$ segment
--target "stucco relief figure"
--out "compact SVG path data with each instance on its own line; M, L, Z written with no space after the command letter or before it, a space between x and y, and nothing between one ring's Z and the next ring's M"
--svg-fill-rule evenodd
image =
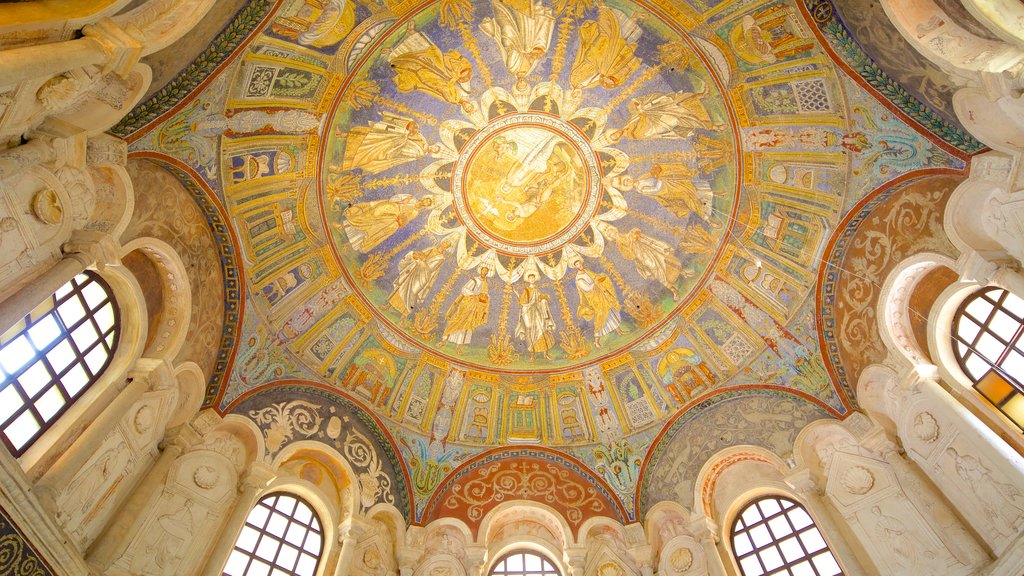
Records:
M412 314L416 308L424 302L438 275L440 269L446 258L446 253L452 246L451 241L445 240L438 245L421 251L409 252L403 256L398 266L398 277L395 283L395 287L388 301L389 305L400 313L403 321Z
M97 501L109 487L115 478L128 472L132 455L125 441L121 441L104 452L87 467L83 468L84 473L77 476L69 483L67 488L61 496L63 510L61 515L66 516L65 526L75 527L90 511Z
M900 520L883 512L880 506L871 507L871 521L873 521L872 529L879 545L885 547L891 554L893 563L902 568L909 569L918 565L918 551L905 526Z
M683 273L683 269L680 261L675 255L671 246L662 241L643 234L640 229L634 228L626 233L613 233L612 237L617 243L620 252L625 258L634 262L638 274L644 279L657 281L672 293L674 302L679 300L679 294L676 284Z
M538 274L534 272L528 272L525 277L527 285L518 295L518 300L521 307L519 320L515 333L516 338L526 341L532 361L539 352L546 359L551 359L548 352L554 345L555 322L550 310L549 302L550 298L547 294L540 292L537 286Z
M461 353L463 345L471 342L473 331L487 322L489 309L489 299L486 278L489 273L489 269L482 266L479 270L479 276L471 279L463 285L459 295L449 309L447 316L448 320L440 346L444 346L449 342L456 344L456 353Z
M353 249L363 253L369 252L416 217L421 209L425 209L433 206L433 199L428 196L418 200L407 194L397 194L391 198L354 204L345 210L342 223L334 226L344 230Z
M632 100L630 107L630 117L623 128L615 134L612 138L623 137L638 140L654 138L683 139L691 135L695 129L719 130L724 128L712 121L702 101L707 95L706 85L700 93L679 92L668 94L648 94Z
M342 171L349 171L359 168L366 174L375 174L423 157L432 151L439 150L436 145L431 147L421 132L417 123L413 120L385 112L382 120L371 123L368 127L356 127L349 131L342 164Z
M579 294L580 304L577 314L581 319L593 322L594 327L595 347L601 347L601 338L613 332L620 332L621 319L620 306L617 294L610 278L605 274L593 274L584 268L582 260L578 259L571 264L577 270L575 282Z
M1024 527L1024 494L1014 485L998 481L992 475L990 470L975 456L968 454L960 455L953 446L946 448L946 454L954 464L956 473L974 494L984 511L987 518L993 520L992 525L998 527L1005 535L1007 526L1013 535L1018 534ZM1001 518L1003 522L994 522Z
M636 182L636 190L643 195L654 198L667 210L678 218L684 218L691 213L696 214L706 221L710 221L713 209L713 192L710 187L696 185L694 181L698 171L683 163L661 163L653 165L649 172Z
M452 104L468 107L469 83L472 76L472 67L466 58L454 50L444 53L427 37L414 29L410 22L407 36L390 50L387 57L395 74L394 80L399 91L404 92L420 91Z
M180 508L172 512L165 513L158 516L155 523L151 524L141 547L133 562L133 568L141 574L166 575L178 574L178 565L182 558L184 545L192 539L194 520L191 500L184 500Z
M571 71L570 84L575 89L583 89L598 86L608 89L622 85L639 68L641 61L635 55L636 43L642 31L634 20L618 10L600 6L597 21L590 20L583 23L579 29L580 47Z
M533 70L549 48L555 22L554 11L539 2L526 2L523 10L502 0L492 0L494 17L483 19L480 29L494 40L509 72L515 79L520 90L525 89L525 79Z

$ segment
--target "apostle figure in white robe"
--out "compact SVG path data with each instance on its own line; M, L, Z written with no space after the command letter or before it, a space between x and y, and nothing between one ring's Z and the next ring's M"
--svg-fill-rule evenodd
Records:
M502 0L492 0L493 18L483 19L480 29L494 40L510 74L516 79L519 90L525 90L525 79L533 70L549 48L555 22L555 16L552 9L532 0L509 2Z
M544 358L550 360L549 350L555 345L554 334L556 327L549 305L550 298L547 294L540 292L536 285L538 277L537 272L528 272L525 277L527 285L518 295L518 299L520 306L520 315L515 334L516 338L526 341L532 362L538 353L542 354Z
M634 262L638 273L643 279L654 280L666 287L672 294L673 300L678 301L679 293L676 284L683 270L680 260L675 255L671 246L662 241L643 234L640 229L635 228L624 234L614 232L611 237L617 242L620 253L626 258Z
M368 127L357 127L350 130L347 137L341 171L350 171L359 167L365 174L376 174L407 162L421 158L427 154L431 148L421 132L417 123L411 119L384 112L382 120L371 123Z
M722 127L713 123L701 100L708 93L706 89L699 93L678 92L669 94L652 93L632 100L630 107L630 117L625 126L614 136L640 140L652 138L683 139L687 137L696 129L720 130Z
M617 294L610 278L605 274L595 274L588 271L584 268L582 260L578 259L572 263L572 267L577 270L575 281L579 296L580 302L577 314L581 319L592 322L594 327L595 346L600 349L602 337L614 331L619 331L621 323L620 305Z
M388 300L389 305L399 312L404 323L413 314L416 308L422 305L435 282L440 269L446 258L446 252L453 246L449 240L444 240L440 244L421 251L413 251L405 254L400 261L398 267L398 277L393 291Z

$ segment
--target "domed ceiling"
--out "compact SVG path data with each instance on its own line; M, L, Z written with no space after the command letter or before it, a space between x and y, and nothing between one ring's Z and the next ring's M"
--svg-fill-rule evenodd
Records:
M869 196L920 171L960 171L969 148L953 127L936 137L911 125L944 126L925 107L899 109L900 90L882 94L855 71L860 54L827 2L524 0L406 2L295 0L276 4L200 90L132 138L134 155L163 165L193 186L221 243L228 285L228 329L208 401L217 409L250 417L265 431L270 452L303 437L338 440L348 427L383 452L375 469L395 474L390 503L404 503L412 519L422 520L436 491L448 489L459 466L506 453L508 444L548 447L529 456L602 483L602 506L636 519L642 483L678 499L666 477L696 475L705 457L728 443L760 444L784 456L798 429L815 418L846 416L853 407L849 382L831 340L834 323L819 288L842 270L822 267L824 253ZM674 438L688 438L693 453L669 455L675 464L660 466L660 456Z

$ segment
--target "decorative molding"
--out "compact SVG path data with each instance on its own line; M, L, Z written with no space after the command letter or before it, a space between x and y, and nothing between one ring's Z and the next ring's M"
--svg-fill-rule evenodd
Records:
M973 154L983 150L987 147L961 129L948 123L930 108L908 92L901 84L892 78L876 64L872 58L866 54L840 19L833 0L802 0L799 4L808 21L813 23L817 34L823 45L842 66L857 77L878 96L884 99L934 136L963 153Z
M202 53L165 86L145 101L139 104L109 131L123 139L141 130L177 107L189 101L194 92L202 86L237 55L276 9L282 0L250 0Z

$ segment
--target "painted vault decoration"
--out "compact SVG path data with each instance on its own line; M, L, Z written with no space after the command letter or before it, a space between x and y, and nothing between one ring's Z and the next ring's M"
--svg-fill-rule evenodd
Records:
M668 483L698 474L700 458L659 466L663 445L700 434L703 413L722 415L742 404L746 420L779 423L757 443L786 457L792 432L816 417L844 417L854 406L849 382L822 358L815 284L826 248L850 210L894 180L922 169L963 170L964 154L938 138L918 132L891 102L878 100L862 77L848 78L823 49L804 10L785 1L523 0L405 2L290 0L279 5L231 64L173 116L134 139L133 150L172 157L206 179L235 232L246 293L233 361L215 407L255 419L274 438L302 439L321 432L288 428L286 391L315 381L320 419L363 411L362 430L409 499L410 520L422 521L439 486L451 490L505 445L544 445L612 490L606 501L636 520L643 485L669 495Z

